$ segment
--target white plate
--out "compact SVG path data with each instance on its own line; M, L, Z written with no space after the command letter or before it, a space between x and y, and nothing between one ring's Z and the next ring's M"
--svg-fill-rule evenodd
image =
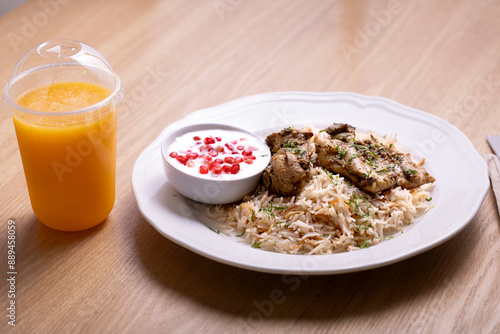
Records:
M176 243L210 259L234 266L264 272L294 274L333 274L350 272L373 268L393 263L423 252L442 243L458 233L469 223L479 209L489 188L489 182L486 164L466 136L451 124L433 115L404 106L384 98L370 97L352 93L327 93L280 92L251 96L192 113L180 121L170 125L140 154L134 166L132 176L132 186L139 209L152 226L163 235ZM313 125L319 128L328 126L335 122L349 123L361 131L370 129L379 134L397 134L399 143L417 159L426 157L426 168L437 180L432 191L432 203L435 207L421 217L413 224L391 239L369 248L351 252L329 255L298 255L280 254L253 248L239 238L215 233L208 227L217 228L216 223L202 216L197 206L180 195L171 187L163 171L160 144L167 133L185 125L204 122L217 122L246 128L263 136L291 125L298 127Z

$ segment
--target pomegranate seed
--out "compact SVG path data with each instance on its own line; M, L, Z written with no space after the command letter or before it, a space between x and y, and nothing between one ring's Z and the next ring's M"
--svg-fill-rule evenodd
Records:
M243 150L242 153L243 156L248 156L252 155L252 151L250 150Z
M233 151L230 153L234 154L238 154L240 152L236 151Z
M188 160L185 156L179 155L176 157L176 161L177 160L181 163L185 165Z
M238 156L238 158L237 156L234 160L234 163L238 164L239 163L243 162L244 160L243 158Z
M188 159L192 159L193 160L198 158L199 156L199 154L197 153L189 153L185 155Z
M214 166L212 170L213 173L216 174L221 174L222 172L222 166L219 164L214 164Z
M237 144L237 140L234 140L230 142L231 144L236 145Z
M210 150L208 154L212 156L213 157L217 156L218 154L218 152L214 150L211 151Z
M225 145L229 151L235 151L234 146L229 143L226 143Z
M248 148L253 151L259 150L258 149L258 147L252 146Z
M216 147L215 150L220 153L224 153L224 147L219 145L219 146Z
M199 172L202 174L208 174L208 170L209 171L207 166L205 165L201 165L199 168Z
M208 162L212 161L212 156L211 156L207 154L205 154L204 157L204 161L208 163Z
M215 137L216 140L220 142L221 141L221 137Z
M202 139L198 136L194 136L193 139L195 141L199 141Z
M224 159L224 163L225 162L229 164L233 164L234 162L234 158L227 156L229 157L225 157Z
M175 152L171 152L169 155L170 157L175 158L179 155Z
M221 165L218 163L214 161L213 161L208 164L208 169L212 171L213 171L214 169L221 168Z
M196 164L192 161L188 161L187 163L187 167L194 167L195 165Z
M244 146L243 145L239 145L238 144L237 149L241 151L242 150L244 150Z
M207 144L213 144L215 143L215 139L211 137L207 137L204 139L204 143Z
M213 168L219 168L221 165L218 163L214 161L210 162L208 165L208 169L212 171L215 169Z
M222 159L218 158L213 161L216 163L223 164L224 162Z
M252 155L248 155L250 156L246 156L245 159L257 160L256 159L256 157Z
M227 174L230 174L231 172L231 166L229 165L223 165L222 167L222 171Z
M253 160L251 159L245 159L245 163L249 164L253 164Z
M231 167L231 174L237 174L240 170L240 165L238 164L233 164Z

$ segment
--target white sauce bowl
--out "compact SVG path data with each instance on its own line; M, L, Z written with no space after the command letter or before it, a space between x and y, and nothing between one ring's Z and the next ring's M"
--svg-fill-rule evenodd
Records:
M239 201L246 195L251 193L258 185L262 172L270 162L271 154L269 149L264 141L251 132L241 128L222 124L194 124L175 130L167 135L161 146L161 150L164 170L168 180L175 189L184 196L196 201L209 204L225 204ZM203 141L207 133L214 133L213 138L219 137L222 139L211 146L221 146L227 149L211 159L222 159L229 156L234 157L240 156L244 158L241 149L233 149L238 152L233 154L224 144L235 140L240 144L245 147L246 155L250 150L255 158L252 163L248 164L244 161L239 163L240 169L237 174L225 173L215 174L211 172L202 175L199 171L200 165L208 165L207 161L200 157L195 159L191 158L193 168L188 166L184 163L180 162L175 155L171 156L172 151L179 155L186 156L186 150L190 147L189 140L201 133L201 143L193 139L191 151L199 155L207 153ZM240 143L239 138L247 138Z

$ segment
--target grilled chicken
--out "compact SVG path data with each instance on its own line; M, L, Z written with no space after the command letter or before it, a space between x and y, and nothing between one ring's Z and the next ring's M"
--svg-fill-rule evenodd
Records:
M307 148L307 141L313 136L312 132L293 129L294 128L286 128L280 132L269 135L266 140L272 154L271 162L265 170L262 176L263 183L272 192L285 196L291 196L299 193L311 178L309 158L310 154Z
M298 156L288 150L281 149L272 156L270 164L264 171L262 178L264 185L273 192L285 196L291 196L297 194L302 190L309 180L311 176L310 169L310 165L308 161L303 159L298 158Z
M347 124L336 123L324 130L329 135L328 138L316 137L315 142L319 165L330 171L345 177L358 187L367 192L374 193L398 186L409 189L417 187L423 184L436 181L433 177L426 172L424 168L415 164L410 157L396 150L392 145L386 146L374 137L363 139L355 139L355 128Z
M266 143L269 147L272 154L276 153L282 148L286 148L295 149L295 151L299 151L297 149L307 150L307 140L313 136L313 133L309 131L298 130L290 127L279 132L269 135L266 139Z

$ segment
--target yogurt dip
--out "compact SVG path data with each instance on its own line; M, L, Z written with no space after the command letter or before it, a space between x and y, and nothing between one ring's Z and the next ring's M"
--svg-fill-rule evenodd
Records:
M168 148L166 158L171 165L183 172L198 177L212 179L216 178L227 179L243 178L251 176L262 171L267 165L269 161L270 152L268 147L261 141L247 133L234 130L214 129L189 132L177 137Z

